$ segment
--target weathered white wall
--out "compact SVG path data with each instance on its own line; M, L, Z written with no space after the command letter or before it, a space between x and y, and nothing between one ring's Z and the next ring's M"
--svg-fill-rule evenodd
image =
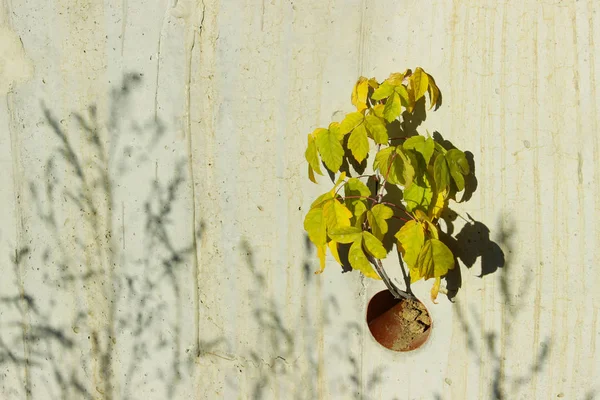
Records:
M600 187L599 113L596 86L600 44L600 7L596 1L378 1L58 0L47 2L0 0L0 166L0 266L0 397L4 399L245 399L593 399L599 389L600 359L596 352L598 318ZM415 287L433 314L435 327L428 345L412 354L393 354L374 344L363 321L367 298L383 286L340 271L331 259L323 275L315 276L314 250L307 245L301 223L313 197L329 187L324 178L319 188L306 180L303 154L307 133L350 111L349 92L359 74L384 78L391 72L420 66L432 74L443 92L443 108L429 115L422 129L436 130L474 156L479 186L471 201L456 208L486 225L505 255L505 267L480 278L480 259L470 270L462 266L462 286L452 304L444 296L436 306L427 301L430 282ZM60 152L66 145L55 131L65 134L82 170L80 177ZM75 114L82 116L92 129L86 134ZM97 123L87 109L97 106Z

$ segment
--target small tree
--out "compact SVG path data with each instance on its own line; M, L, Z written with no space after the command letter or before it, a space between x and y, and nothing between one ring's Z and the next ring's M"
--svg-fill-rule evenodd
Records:
M353 89L351 100L357 110L346 115L341 123L335 122L308 135L308 146L305 153L309 179L316 183L315 174L323 175L322 166L333 175L340 172L333 188L315 199L304 221L304 227L316 247L321 267L317 274L324 270L327 247L341 265L341 249L347 250L348 265L370 278L382 279L395 298L412 298L410 284L422 279L435 278L431 293L433 301L438 295L441 279L455 264L453 252L440 240L439 220L450 199L456 200L456 194L465 189L465 179L470 173L470 167L464 152L437 138L417 134L416 127L425 117L425 99L428 94L431 109L441 106L441 93L432 76L419 67L413 72L409 69L402 73L393 73L381 83L373 78L360 77ZM381 261L388 253L383 243L389 235L394 236L400 253L409 270L408 276L400 262L406 285L406 291L400 290L387 275ZM350 163L357 169L365 169L367 158L374 147L375 152L372 173L350 177ZM394 218L404 223L393 230L387 221Z

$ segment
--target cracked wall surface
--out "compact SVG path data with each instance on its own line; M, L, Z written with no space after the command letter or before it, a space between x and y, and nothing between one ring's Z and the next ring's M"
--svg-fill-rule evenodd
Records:
M0 165L0 267L0 399L594 399L600 389L598 272L600 235L600 148L597 73L600 69L600 6L594 1L378 1L58 0L51 2L0 0ZM316 276L316 253L305 236L302 221L314 198L332 186L324 176L315 186L306 177L306 134L351 112L350 91L359 75L384 79L389 73L419 66L433 75L443 94L443 107L429 115L418 131L436 131L473 155L478 187L469 202L454 207L468 222L456 217L452 227L460 250L460 272L448 282L456 288L452 302L442 295L436 305L429 300L430 281L416 284L414 289L432 313L434 328L426 346L402 355L382 349L370 336L364 320L367 300L384 286L352 272L343 274L331 257L324 273ZM396 264L391 256L385 263L392 271Z

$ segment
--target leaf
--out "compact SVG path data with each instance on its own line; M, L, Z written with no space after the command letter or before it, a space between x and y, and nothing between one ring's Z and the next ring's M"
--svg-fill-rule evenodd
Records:
M371 210L367 211L367 219L371 228L371 231L374 236L380 240L383 240L384 236L388 230L388 225L386 221L392 217L394 213L392 209L382 204L376 204Z
M387 144L389 139L387 129L384 121L378 117L373 115L367 115L365 118L366 127L371 136L376 143L381 144Z
M432 138L426 138L420 135L416 135L409 138L404 142L403 147L406 149L413 149L422 155L425 161L425 165L428 165L432 155L434 151L435 143Z
M434 78L430 75L428 73L428 81L429 83L428 90L430 98L430 109L437 105L438 101L439 101L440 91L435 82Z
M358 240L362 237L362 229L357 227L348 226L344 227L335 228L328 233L332 240L345 244L354 242Z
M446 205L447 190L439 191L435 203L431 209L430 215L430 219L439 218Z
M343 140L345 135L341 132L340 128L340 124L337 122L331 122L328 128L337 138L340 142Z
M396 148L395 146L391 146L382 149L376 154L373 166L373 170L377 171L386 178L387 177L390 164L390 158L394 153Z
M317 182L315 178L314 172L311 166L309 164L308 167L308 176L311 181L316 184Z
M363 240L364 246L368 253L374 257L379 259L383 259L387 257L387 252L383 246L382 242L372 234L364 230L363 235Z
M395 88L396 94L397 92L399 96L401 101L401 105L402 105L406 108L408 108L410 100L409 101L410 97L406 88L404 85L400 85Z
M406 203L406 208L410 213L417 208L420 208L424 210L428 210L432 200L433 194L429 180L425 173L422 177L423 184L421 185L418 181L414 180L412 185L404 190L404 199Z
M419 254L415 268L411 270L411 283L423 278L426 280L430 278L436 278L445 275L450 269L454 268L454 257L451 251L444 243L437 239L429 239L424 244Z
M448 150L445 156L449 169L451 175L453 179L456 184L458 191L463 191L465 184L464 175L468 175L470 171L470 168L464 152L457 149Z
M311 205L311 209L316 208L322 208L326 201L330 200L334 198L334 191L330 191L321 195L315 199Z
M325 259L326 261L326 245L319 245L321 246L317 246L317 255L320 261L320 270L316 271L315 274L319 274L323 272L325 268L326 264Z
M354 197L355 196L368 197L371 193L367 186L358 179L356 178L350 178L346 183L344 187L344 192L346 197L350 196ZM351 212L357 217L361 215L366 209L366 199L351 198L349 199L345 199L346 204Z
M405 223L395 236L398 241L398 245L404 261L409 268L413 268L415 265L425 240L424 230L421 224L414 220L412 220Z
M441 279L442 278L438 277L435 280L433 287L432 285L431 294L431 299L434 304L437 304L436 301L435 301L438 295L440 287Z
M356 107L359 112L367 108L366 102L367 98L369 85L367 78L361 76L358 80L354 87L352 92L351 99L352 104Z
M304 228L308 234L310 239L316 246L325 245L327 241L326 227L326 223L322 208L312 208L307 214L304 221Z
M354 225L358 227L362 226L362 221L364 221L364 218L361 218L367 210L366 202L364 201L360 201L355 203L354 204L354 209L353 213L357 219L357 224Z
M419 100L427 91L429 84L428 75L421 67L417 67L413 74L410 78L410 82L414 93L414 98L415 102Z
M450 182L450 175L446 159L443 155L438 155L435 160L434 167L434 182L435 180L437 190L440 191L446 190L449 186Z
M402 147L396 147L396 157L392 159L388 179L389 183L400 184L408 188L412 184L415 174L415 170L409 156Z
M376 104L370 109L370 113L380 118L384 118L383 114L385 106L384 104Z
M399 94L394 91L392 95L387 99L384 109L383 113L384 117L388 122L392 122L394 120L400 115L401 109L401 104Z
M342 263L340 259L339 253L338 251L337 242L333 240L332 240L328 242L328 246L335 260L341 265Z
M332 230L339 227L346 227L350 226L350 219L353 215L339 200L335 199L331 201L324 204L323 209L323 215L325 219L327 228L328 230Z
M313 135L309 134L308 137L308 144L307 148L305 152L305 157L311 168L316 172L322 176L319 159L317 151L317 146Z
M371 98L376 101L384 99L388 97L393 93L394 93L394 85L391 84L387 82L385 82L377 88L374 92Z
M343 148L335 132L331 130L327 130L322 132L317 136L316 141L317 147L323 161L329 170L335 173L338 171L342 164L344 152Z
M367 277L375 279L381 279L377 274L368 260L362 249L362 240L357 240L350 247L348 255L348 259L352 268L357 270L363 273Z
M360 112L354 112L346 115L346 116L340 125L340 132L344 135L353 130L364 121L364 115Z
M369 144L366 130L364 124L361 124L354 129L350 135L348 142L348 147L351 151L355 159L360 163L365 159L369 151Z
M339 185L344 182L344 181L346 177L346 172L344 171L342 171L338 177L332 190L334 193L336 192Z

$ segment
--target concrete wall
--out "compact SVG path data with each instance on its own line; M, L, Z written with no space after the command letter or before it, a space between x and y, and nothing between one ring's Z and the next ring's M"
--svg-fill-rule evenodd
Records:
M378 1L58 0L50 1L0 0L0 166L0 266L0 397L4 399L516 399L593 399L599 389L600 358L597 354L598 318L600 187L599 113L596 86L600 32L600 8L596 1ZM435 130L474 155L478 187L470 202L454 208L478 222L465 225L457 218L454 229L463 247L460 286L452 304L444 295L436 306L428 300L429 281L415 286L433 315L435 327L427 346L410 354L392 354L372 341L364 322L365 303L383 284L361 279L357 273L342 274L331 258L325 272L317 277L314 249L307 244L301 223L313 197L327 189L326 178L317 186L306 180L304 154L306 134L351 110L350 91L359 74L383 79L391 72L420 66L432 74L443 92L443 107L429 116L421 129Z

